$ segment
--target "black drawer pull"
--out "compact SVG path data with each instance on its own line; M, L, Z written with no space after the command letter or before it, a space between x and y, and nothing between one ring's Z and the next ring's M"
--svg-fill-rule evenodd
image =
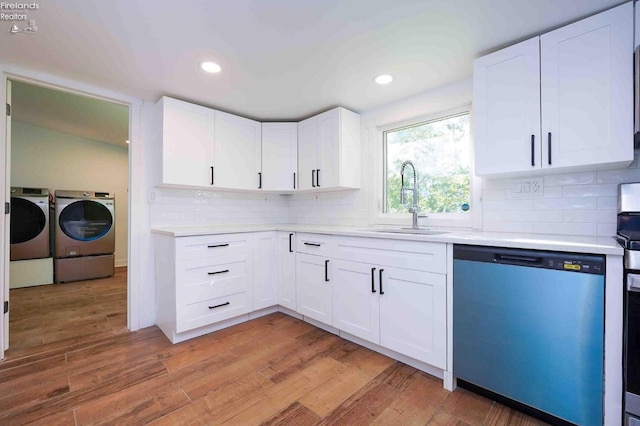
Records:
M385 294L383 290L383 282L382 277L384 269L380 269L379 272L379 279L380 295L384 295Z
M296 189L296 174L294 171L293 176L293 189Z
M223 244L212 245L208 245L208 248L212 248L223 247L229 246L228 242Z
M316 247L320 247L322 245L318 243L314 243L304 242L304 245L312 246Z
M230 302L226 302L218 305L211 306L208 306L209 309L213 309L225 306L230 305Z
M258 172L258 176L259 180L258 189L262 189L262 173L260 172Z
M214 168L212 165L210 168L210 175L211 179L210 181L211 185L214 185Z
M552 136L551 132L548 132L548 164L551 165L552 165Z
M320 187L320 169L316 169L316 187Z
M531 135L531 166L535 166L535 136L533 135Z
M371 289L372 293L376 293L375 287L374 284L374 279L376 268L371 268Z
M325 260L325 282L329 282L330 281L328 275L328 266L329 260Z
M294 234L292 233L290 233L289 236L289 252L291 253L293 252L292 247L292 238Z
M316 171L314 170L312 170L312 187L316 187L315 180L315 175Z
M228 273L229 271L228 269L224 269L226 270L212 272L208 272L208 275L215 275L224 273Z

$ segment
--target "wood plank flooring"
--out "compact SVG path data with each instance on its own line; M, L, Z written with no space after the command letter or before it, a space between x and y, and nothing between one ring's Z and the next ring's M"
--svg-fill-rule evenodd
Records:
M208 425L219 424L242 425L302 425L540 425L544 423L462 389L450 393L443 389L441 381L420 371L283 314L277 313L175 345L171 344L156 326L131 333L126 331L126 270L121 270L112 278L28 289L12 290L11 348L0 366L0 424L87 425L99 424Z

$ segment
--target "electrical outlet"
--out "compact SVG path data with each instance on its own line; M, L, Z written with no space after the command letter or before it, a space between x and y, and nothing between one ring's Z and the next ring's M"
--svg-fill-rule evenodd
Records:
M528 198L543 197L543 178L525 178L523 179L513 179L511 182L510 189L507 190L506 198Z

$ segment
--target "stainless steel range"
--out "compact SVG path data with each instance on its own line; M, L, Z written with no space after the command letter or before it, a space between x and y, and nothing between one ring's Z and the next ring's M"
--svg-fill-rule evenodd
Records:
M640 183L620 184L619 187L617 230L617 240L624 248L625 311L624 318L624 371L625 393L625 425L640 426Z

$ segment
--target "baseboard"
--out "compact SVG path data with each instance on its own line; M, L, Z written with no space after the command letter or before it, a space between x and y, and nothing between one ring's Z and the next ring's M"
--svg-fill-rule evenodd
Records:
M117 267L126 267L127 265L127 259L116 259L114 262L114 266Z

